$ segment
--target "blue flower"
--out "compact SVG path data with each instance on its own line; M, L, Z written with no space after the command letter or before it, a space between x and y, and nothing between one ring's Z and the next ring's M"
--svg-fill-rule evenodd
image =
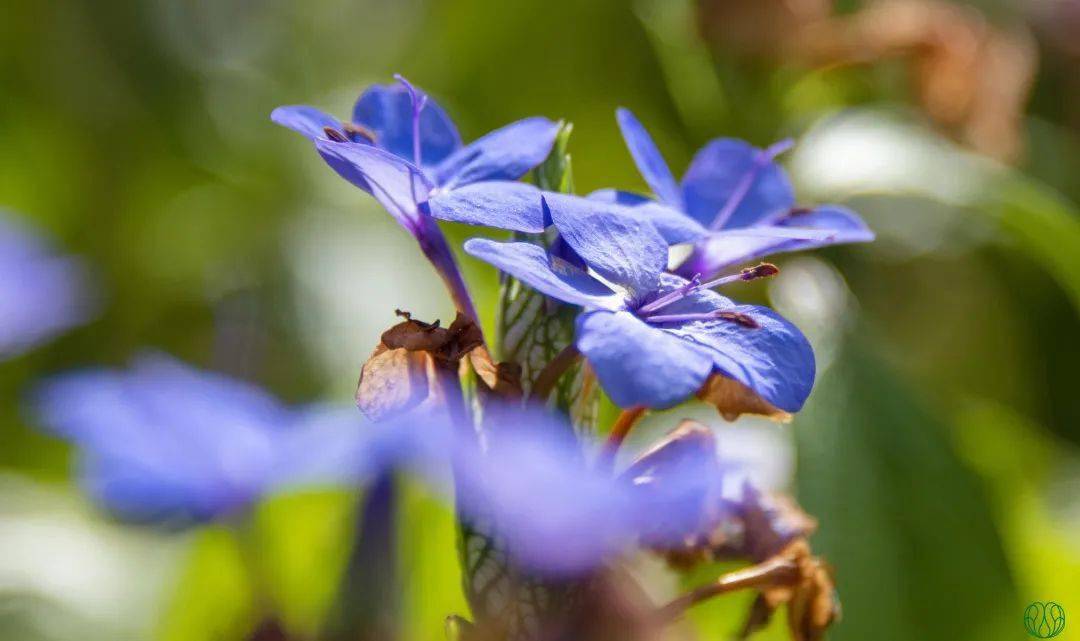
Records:
M689 535L698 533L723 516L720 491L727 478L726 465L719 460L712 434L704 427L690 435L683 428L671 433L618 475L605 465L590 465L565 420L532 407L494 407L485 408L486 443L482 449L469 439L472 428L459 429L452 450L460 463L454 467L458 509L469 519L478 521L523 565L545 574L571 574L597 566L635 544L676 547Z
M711 232L696 243L693 253L676 271L686 277L717 274L733 266L777 253L810 249L834 244L871 241L875 236L853 211L838 205L824 205L807 209L796 207L793 189L782 168L773 159L791 147L791 141L783 141L766 149L758 149L740 140L723 138L712 140L696 154L680 183L676 182L669 168L648 133L630 111L618 109L617 119L627 145L641 174L661 204L695 220ZM606 189L590 197L630 205L647 201L638 195Z
M93 311L87 274L79 260L54 254L45 242L0 211L0 359L15 356L89 319Z
M714 372L739 382L777 409L792 413L801 408L811 389L815 374L814 356L807 340L793 325L768 308L738 304L712 291L712 287L740 280L749 280L775 273L775 267L766 264L704 283L664 273L668 258L667 243L651 224L621 215L606 203L559 195L545 195L546 204L558 233L599 279L570 262L549 255L539 246L522 242L503 243L473 238L465 244L466 251L554 298L587 308L577 319L575 344L592 366L602 386L615 403L623 407L667 408L697 392Z
M644 546L686 560L744 557L760 563L796 538L807 537L816 525L789 497L759 490L741 463L722 454L712 429L694 421L685 421L656 441L618 473L603 465L590 465L564 420L531 407L494 407L485 419L486 445L481 449L475 442L471 426L459 426L446 449L460 462L454 467L458 510L493 536L521 564L545 574L571 574L595 567L634 546ZM430 424L423 427L430 439Z
M386 448L372 448L366 426L354 409L288 408L258 387L217 374L196 370L163 355L142 355L129 371L98 369L64 374L44 384L38 392L36 405L44 426L79 447L83 486L96 501L120 516L134 520L179 523L208 521L240 513L268 492L299 485L348 483L372 472L372 464L386 458Z
M345 179L375 196L399 223L416 235L423 231L427 214L442 219L471 224L491 225L523 232L542 232L544 221L537 188L516 181L548 157L560 125L542 117L527 118L498 129L465 146L450 118L433 100L399 76L398 85L375 85L364 92L355 105L351 122L342 122L310 106L289 106L276 108L270 117L277 123L293 129L312 139L323 158Z

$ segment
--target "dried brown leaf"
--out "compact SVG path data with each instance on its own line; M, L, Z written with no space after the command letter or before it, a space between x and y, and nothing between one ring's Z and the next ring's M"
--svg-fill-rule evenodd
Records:
M772 405L747 386L735 380L720 374L713 374L697 394L699 399L716 407L722 417L726 420L732 421L744 414L760 415L781 422L788 422L793 418L791 414Z
M479 327L471 320L459 313L449 328L443 328L438 321L429 323L413 319L409 313L398 310L397 314L405 319L384 332L379 343L362 369L356 396L357 405L371 420L378 420L410 409L427 399L438 395L437 376L448 372L455 377L461 358L483 346L483 338Z
M376 421L410 409L422 402L431 394L431 358L423 352L411 352L403 348L391 349L381 342L363 366L355 398L358 406L367 417Z

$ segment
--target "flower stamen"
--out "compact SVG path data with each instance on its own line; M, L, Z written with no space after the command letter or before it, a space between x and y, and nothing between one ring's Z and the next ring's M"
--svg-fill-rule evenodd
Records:
M350 142L347 136L333 127L324 127L323 131L327 138L335 142Z
M647 314L660 309L683 298L690 293L701 286L700 273L694 275L689 282L675 290L645 305L638 309L639 313Z
M369 144L376 145L376 134L369 129L361 125L354 123L346 123L342 126L345 132L355 143L357 136L363 139Z
M674 303L699 290L704 290L739 281L749 281L773 276L779 273L779 269L775 264L763 262L755 266L743 269L739 273L723 276L705 283L700 283L700 274L695 274L691 281L671 292L643 306L636 310L639 315L647 315L660 310Z
M722 310L716 310L711 312L647 316L643 320L649 323L682 323L698 321L723 320L729 321L750 329L757 329L761 326L754 318L745 313Z

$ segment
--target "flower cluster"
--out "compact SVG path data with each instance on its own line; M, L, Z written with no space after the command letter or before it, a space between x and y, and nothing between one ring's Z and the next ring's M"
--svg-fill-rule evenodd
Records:
M792 145L786 141L761 150L731 138L714 140L698 153L678 183L648 134L630 111L616 112L630 154L652 192L652 197L607 188L582 197L571 193L565 147L569 125L538 117L517 121L465 145L445 110L400 76L396 84L372 86L360 96L348 121L307 106L278 107L271 119L304 135L334 172L376 199L414 239L446 285L458 315L448 327L397 311L403 319L386 331L362 370L356 398L363 415L325 407L291 408L246 383L195 370L157 353L144 356L128 371L93 370L63 375L43 386L36 397L40 416L49 430L79 445L84 485L103 506L128 519L191 523L241 519L259 498L284 488L315 484L361 485L407 468L419 471L439 491L454 496L462 530L462 563L475 624L453 619L462 639L648 638L702 599L743 587L760 592L744 631L759 628L776 608L786 605L793 638L817 639L837 614L831 575L806 543L817 524L786 497L769 494L749 481L747 471L718 453L717 438L709 427L685 420L628 464L617 455L622 441L644 413L700 397L730 418L749 412L784 420L801 409L815 383L815 360L810 344L797 327L767 307L737 303L714 290L730 284L772 277L780 269L760 260L772 254L873 239L858 215L838 205L799 207L776 156ZM541 305L520 306L489 344L453 251L437 221L448 221L512 232L512 239L471 238L463 252L497 268L519 289L504 296L503 314L521 290L542 299ZM658 608L616 566L623 553L633 548L654 551L678 567L704 560L739 558L753 564ZM500 345L529 328L551 329L568 318L568 334L539 372L497 360ZM562 384L587 401L601 389L621 411L602 444L582 435L584 420L553 391ZM532 184L521 180L533 171L548 177Z
M545 192L515 180L546 159L560 126L543 118L529 118L499 129L464 147L449 117L425 94L401 78L398 86L373 86L358 99L351 122L342 122L312 107L281 107L271 118L313 139L318 152L338 174L373 195L425 247L446 245L430 218L534 234L553 226L561 240L554 252L536 243L472 239L465 244L466 252L493 265L552 298L583 308L574 339L611 399L622 407L670 408L698 391L714 373L742 384L777 412L797 412L808 396L815 376L813 350L794 325L767 308L737 304L712 290L718 286L773 275L777 269L767 264L723 275L724 269L773 254L838 243L870 241L873 235L855 213L836 205L796 208L791 185L773 158L791 145L787 141L762 150L731 138L713 141L699 152L679 185L646 131L628 110L616 114L629 150L657 200L622 191L602 190L585 197ZM694 248L685 262L669 273L669 244L690 242ZM453 261L441 256L434 264L449 284L462 282ZM469 297L452 291L461 312L475 317Z
M751 486L731 485L737 474L716 457L711 431L700 425L682 425L619 474L611 471L616 448L645 409L667 409L697 395L731 418L747 411L785 420L802 407L814 385L815 363L810 343L795 326L767 307L740 304L714 291L724 285L774 276L779 269L770 263L748 264L773 254L874 239L857 214L839 205L797 206L791 185L775 158L793 145L787 140L762 150L732 138L712 141L696 155L681 182L677 182L646 130L627 109L616 113L627 146L653 197L606 188L582 197L551 188L571 181L538 180L536 186L517 180L551 156L560 168L556 141L569 130L543 118L528 118L498 130L463 148L448 116L425 94L399 76L397 85L372 87L361 96L348 123L309 107L279 107L272 118L312 139L319 154L341 176L374 196L416 239L449 286L460 315L449 329L409 318L386 333L362 373L357 403L372 417L380 420L419 406L447 413L459 447L451 447L458 505L466 526L464 560L476 589L468 591L476 616L504 636L530 638L552 634L551 617L534 630L505 614L506 594L525 594L503 584L499 605L484 601L495 580L478 569L494 548L511 555L501 561L539 574L590 569L631 543L659 549L681 559L734 553L761 563L778 562L784 576L759 579L763 602L755 607L758 619L782 603L796 603L806 618L790 618L795 638L816 638L835 616L831 581L804 544L814 522L795 508L781 509ZM475 312L453 260L428 249L447 245L434 219L514 232L512 241L470 238L462 249L557 305L578 308L571 339L533 380L520 380L521 363L495 363L475 321ZM571 408L537 409L580 356L611 401L625 409L591 465L586 465L573 428L554 416ZM466 403L458 378L458 361L467 353L480 381L477 403ZM736 523L743 537L737 543L718 535ZM688 244L685 260L673 263L671 245ZM747 631L763 622L750 617Z

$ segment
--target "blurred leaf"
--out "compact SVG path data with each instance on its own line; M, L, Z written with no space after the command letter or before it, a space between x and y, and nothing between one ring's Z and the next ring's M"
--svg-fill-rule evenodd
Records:
M1002 183L996 194L994 211L1000 216L1001 224L1014 240L1019 243L1020 248L1040 264L1068 293L1076 309L1080 311L1080 210L1051 189L1016 173Z
M157 638L163 641L216 641L241 638L253 623L253 610L251 606L251 593L236 540L228 529L223 527L210 527L197 533L191 549L191 558L178 582L176 592L163 617Z
M462 575L455 547L456 535L456 522L453 510L442 497L434 496L417 480L403 479L401 484L400 537L400 572L405 590L402 605L402 638L411 641L445 641L445 618L451 614L466 615L469 609L462 591Z
M1017 600L1000 541L981 487L956 456L942 420L925 409L878 358L854 344L819 382L812 404L794 424L799 446L799 497L807 511L820 519L820 532L810 540L816 551L834 564L844 616L830 637L837 641L849 639L903 640L1014 639L1022 607Z
M1052 599L1068 604L1067 599L1080 594L1080 548L1076 547L1075 533L1069 530L1068 505L1062 505L1061 500L1075 500L1075 496L1058 497L1056 504L1048 494L1048 483L1055 472L1067 464L1078 465L1080 453L1039 425L1034 424L998 403L981 400L966 403L959 414L955 431L959 450L972 467L980 474L991 489L994 511L1002 527L1007 553L1015 572L1024 602Z
M279 613L289 630L310 632L319 629L335 593L348 552L348 542L356 501L354 493L341 490L288 494L272 498L259 507L255 516L255 532L251 543L257 547L258 561L272 603L281 609Z
M636 3L636 10L663 71L669 94L679 112L681 119L699 138L704 139L714 136L717 121L729 117L732 107L715 72L710 54L704 44L694 33L694 3L689 0L642 0Z

